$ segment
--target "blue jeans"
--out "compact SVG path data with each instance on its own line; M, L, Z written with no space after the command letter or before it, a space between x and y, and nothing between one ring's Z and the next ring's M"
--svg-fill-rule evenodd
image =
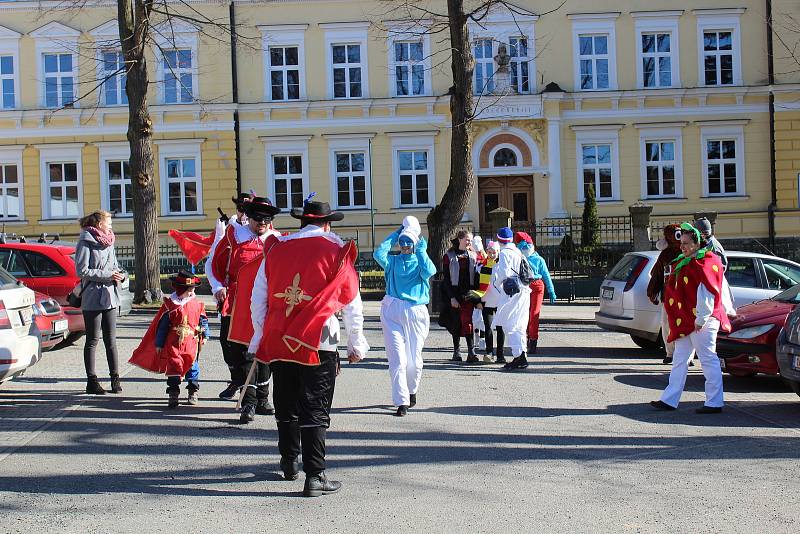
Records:
M186 374L184 378L188 384L187 389L190 391L195 391L199 390L199 377L200 373L199 364L199 358L197 358L190 369ZM167 378L168 391L179 389L179 385L181 382L181 377L177 376L171 376Z

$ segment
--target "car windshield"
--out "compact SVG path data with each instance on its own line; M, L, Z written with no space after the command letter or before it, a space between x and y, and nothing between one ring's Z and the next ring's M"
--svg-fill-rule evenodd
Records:
M800 303L800 284L798 284L772 297L771 296L771 300L781 302L797 304Z
M0 289L6 289L12 287L17 287L17 280L11 274L7 272L4 268L0 267Z

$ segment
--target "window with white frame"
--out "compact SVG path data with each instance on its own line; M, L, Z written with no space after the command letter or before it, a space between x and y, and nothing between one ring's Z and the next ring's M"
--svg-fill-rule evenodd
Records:
M0 157L0 220L16 219L20 218L22 214L21 191L22 184L19 175L19 167L18 163L4 163L1 155Z
M649 88L672 87L672 37L670 32L645 32L640 34L642 81L643 87Z
M474 74L475 86L474 90L475 94L493 93L494 89L494 52L493 39L487 38L483 38L474 40L474 57L475 63Z
M637 88L657 88L680 87L679 20L683 10L670 10L668 11L645 11L635 12L631 14L635 21L635 26L637 62L636 68L637 74Z
M271 46L269 49L268 59L269 63L268 65L270 85L270 96L272 101L291 100L300 100L300 74L299 47L295 46Z
M337 208L363 208L367 206L366 185L366 152L336 152L335 155Z
M703 51L702 51L704 70L704 84L708 86L727 85L734 85L734 62L733 31L729 30L720 31L716 30L703 32Z
M332 59L333 93L334 98L358 98L362 97L362 65L361 58L362 52L360 44L332 44L331 49Z
M108 211L118 216L131 216L133 212L132 189L129 161L126 159L111 159L105 161L105 168L107 180L108 207Z
M518 93L525 94L530 92L530 76L529 71L530 65L530 61L528 49L528 40L524 37L513 37L509 39L509 54L511 58L510 68L512 81L512 85Z
M395 92L396 96L416 96L425 94L425 77L424 48L422 39L415 41L394 41L393 60L394 64Z
M650 198L672 197L676 196L676 144L674 140L646 140L644 144L645 158L646 197Z
M15 63L13 55L4 55L0 54L0 109L12 109L16 107L15 82Z
M103 79L102 92L102 100L105 106L127 105L126 83L127 77L124 56L122 52L118 50L101 50L102 75Z
M285 209L297 208L302 207L304 198L303 176L303 159L301 154L294 154L290 155L272 155L272 170L273 188L275 196L275 205L280 208Z
M190 103L194 101L193 79L194 73L193 65L192 50L187 48L179 48L181 49L164 50L163 54L162 65L163 70L164 98L164 103Z
M50 218L72 218L80 215L80 207L78 162L72 161L46 161L46 192L49 209L48 214Z
M199 195L199 178L197 170L197 161L195 157L165 157L164 164L166 171L166 182L168 201L168 214L175 215L198 213L200 208Z
M585 90L610 89L609 66L609 50L608 46L609 36L606 34L598 34L594 35L578 35L579 47L580 89Z
M398 150L397 155L397 165L399 173L399 203L401 207L426 205L430 204L430 177L427 150Z
M581 172L583 179L583 198L585 199L588 194L590 187L593 187L595 198L599 200L609 200L614 198L613 184L614 184L612 157L612 145L603 143L581 144Z
M709 196L720 195L739 195L739 173L737 151L737 142L735 138L721 138L710 138L705 140L705 168L706 188Z
M69 106L73 104L75 97L75 80L74 61L73 54L69 53L45 53L42 58L43 66L43 70L45 105L50 108L55 108Z
M711 9L695 9L691 12L697 17L698 63L698 80L700 85L711 86L729 86L742 85L741 52L742 48L741 43L742 34L740 17L745 12L745 8L713 8Z

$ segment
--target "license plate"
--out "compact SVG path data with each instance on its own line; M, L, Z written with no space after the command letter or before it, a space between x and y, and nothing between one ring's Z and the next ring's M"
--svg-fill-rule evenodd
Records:
M58 320L53 322L53 332L56 333L62 332L66 331L68 326L68 322L65 320Z
M614 294L614 288L603 288L602 291L602 298L608 300L613 300Z
M726 369L726 360L724 359L720 359L720 367L722 371L725 371Z
M32 308L24 308L19 311L19 315L23 325L29 325L32 321Z
M792 365L793 369L798 370L800 370L800 355L795 355L793 358L793 363Z

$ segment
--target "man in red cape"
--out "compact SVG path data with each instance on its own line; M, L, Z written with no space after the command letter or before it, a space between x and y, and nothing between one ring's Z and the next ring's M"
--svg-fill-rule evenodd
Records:
M357 253L354 243L344 244L338 236L330 231L330 221L340 221L344 214L331 211L329 203L307 200L302 209L294 208L290 214L301 221L301 229L297 233L284 237L271 236L265 244L265 255L253 287L251 309L253 333L248 350L260 361L270 363L274 382L274 400L282 471L286 480L296 480L299 472L298 456L302 451L303 467L306 474L304 496L310 497L339 491L341 483L327 479L325 472L325 441L338 366L339 322L334 314L342 309L347 335L348 360L355 363L364 357L369 347L363 334L363 313L354 263Z
M247 346L250 340L238 338L230 335L231 315L237 301L242 300L249 301L249 293L251 289L251 281L246 280L240 283L240 276L247 265L263 257L264 242L271 235L278 235L272 225L272 218L281 211L266 198L254 197L243 206L247 217L247 224L243 226L229 226L223 238L216 247L212 263L212 271L217 280L224 284L222 291L224 295L219 308L222 319L221 332L225 333L226 343L223 344L223 355L231 373L231 384L220 394L221 398L232 399L238 390L245 384L253 359L247 356ZM269 400L269 386L270 370L267 364L258 364L256 370L255 381L247 386L242 402L240 422L246 424L253 420L256 414L263 415L270 415L274 412Z

